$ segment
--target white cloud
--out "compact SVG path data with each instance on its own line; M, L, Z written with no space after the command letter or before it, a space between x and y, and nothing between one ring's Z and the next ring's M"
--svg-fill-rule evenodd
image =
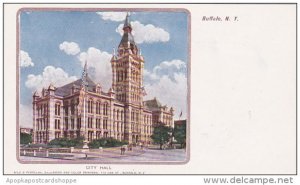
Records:
M32 110L32 106L30 105L26 105L20 104L19 109L19 123L21 127L32 128L33 126L32 121L33 123L32 117L33 113Z
M144 43L166 42L169 41L170 37L169 33L163 29L158 27L153 26L155 25L149 24L145 25L140 23L139 21L133 21L132 23L131 21L132 29L133 29L132 33L134 36L135 42L139 44ZM125 24L120 24L116 30L116 32L120 34L121 35L123 35L123 25Z
M182 73L186 74L186 63L180 60L173 60L171 61L164 61L159 64L159 65L154 67L153 70L154 74L159 75L166 74L173 79L174 79L174 74L177 73Z
M48 87L50 84L51 82L54 86L58 87L64 85L73 81L77 79L75 76L69 76L64 70L60 68L56 68L52 66L46 66L44 69L43 73L37 75L31 74L27 76L27 80L25 83L26 87L27 87L33 90L33 91L38 90L40 91L43 87Z
M79 53L80 52L80 48L78 44L74 42L69 42L65 41L59 45L60 50L64 51L66 54L71 55L75 55Z
M112 72L111 65L110 61L112 57L112 55L106 52L93 47L91 47L85 52L81 52L79 56L78 57L83 68L85 61L87 61L88 70L88 74L95 83L100 83L104 90L105 91L106 91L111 87L112 79Z
M20 50L19 61L20 61L20 65L21 67L25 67L34 66L34 63L33 63L31 58L28 53L22 50Z
M119 22L125 20L126 16L127 13L125 12L97 12L98 16L99 14L103 20L107 20Z
M170 79L174 81L175 80L175 76L174 75L178 73L186 74L186 64L185 62L181 60L176 59L174 60L168 61L164 61L162 62L158 65L153 68L152 71L144 70L144 76L146 81L152 82L156 80L159 80L163 75L167 75Z
M147 93L145 99L151 99L156 96L160 102L164 105L172 106L175 110L175 119L178 119L180 112L182 111L182 115L181 119L186 118L187 108L187 86L186 67L186 63L180 60L174 60L170 61L165 61L156 66L150 71L144 69L144 74L145 82L144 82Z

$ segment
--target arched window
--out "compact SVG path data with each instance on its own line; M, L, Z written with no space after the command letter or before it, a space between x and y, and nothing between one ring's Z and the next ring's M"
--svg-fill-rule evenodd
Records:
M100 114L100 110L101 106L100 108L100 102L98 100L96 103L96 114Z
M108 103L106 101L103 106L103 115L108 115Z
M120 71L121 78L120 76L122 82L123 80L123 71Z
M92 113L93 111L93 101L94 100L90 99L88 101L88 113Z
M66 116L65 121L65 130L68 130L69 129L68 124L68 118Z
M81 127L81 118L79 118L81 117L77 118L77 129L80 129Z
M132 80L136 80L134 79L135 73L136 72L132 72L132 77L131 75Z
M134 121L134 112L132 112L131 115L131 120Z
M64 107L65 115L67 116L69 111L69 107L68 102L66 102Z
M60 103L56 103L55 106L55 115L60 115Z
M71 100L71 114L73 115L75 111L75 107L74 100Z

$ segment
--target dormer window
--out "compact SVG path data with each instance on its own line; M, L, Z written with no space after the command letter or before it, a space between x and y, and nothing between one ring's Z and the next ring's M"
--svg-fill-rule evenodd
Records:
M99 83L96 85L96 93L99 93L100 95L101 91L101 87Z

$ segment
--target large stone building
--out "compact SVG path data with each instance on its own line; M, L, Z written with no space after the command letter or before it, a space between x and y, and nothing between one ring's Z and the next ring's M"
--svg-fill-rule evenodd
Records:
M153 131L153 127L156 123L160 122L173 127L173 117L174 111L172 107L163 106L156 98L147 101L143 101L143 97L145 93L143 86L143 79L144 59L139 50L134 40L132 33L132 27L129 20L129 16L127 15L123 26L124 33L116 53L114 52L111 62L112 70L112 86L108 92L103 92L100 84L94 83L87 73L87 68L86 64L83 71L82 79L73 82L60 87L56 87L51 84L40 92L35 92L33 96L33 143L47 143L53 139L62 137L73 138L82 136L90 142L94 139L105 138L109 137L134 143L140 142L145 143L151 143L151 135Z

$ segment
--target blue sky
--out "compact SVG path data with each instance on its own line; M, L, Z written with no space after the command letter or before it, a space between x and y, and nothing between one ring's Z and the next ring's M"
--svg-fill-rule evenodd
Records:
M28 11L24 10L20 15L20 98L21 109L20 116L25 115L31 111L32 95L34 91L48 86L50 82L57 86L60 86L75 79L80 78L82 71L82 61L87 59L90 73L95 82L99 82L106 89L110 87L111 73L109 70L110 65L109 60L113 52L113 48L116 48L121 40L120 29L126 14L125 12L103 12L99 11L95 12L73 11ZM164 12L130 12L130 19L132 23L135 40L142 51L142 54L145 60L145 67L144 84L148 95L143 99L149 99L155 96L160 100L162 104L167 104L174 107L178 115L183 111L183 119L186 115L186 77L188 57L188 14L184 12ZM30 121L24 121L21 125L31 125Z

